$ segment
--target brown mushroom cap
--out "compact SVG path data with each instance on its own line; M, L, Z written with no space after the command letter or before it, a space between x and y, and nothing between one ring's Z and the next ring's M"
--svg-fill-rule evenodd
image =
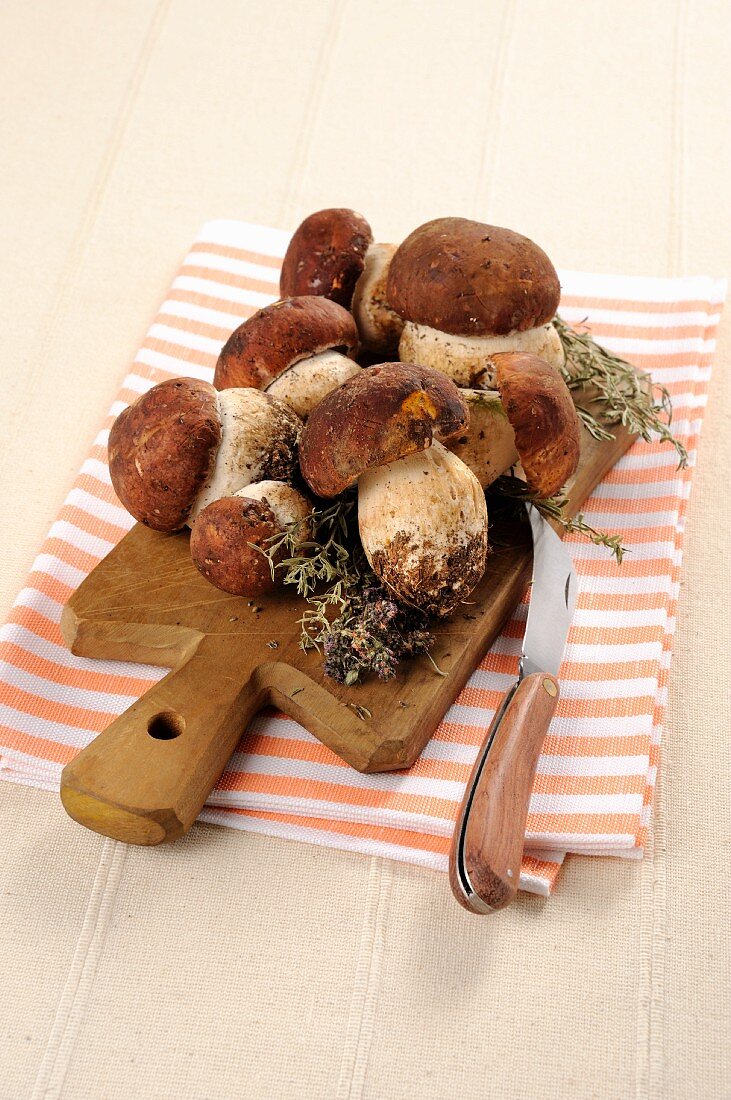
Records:
M559 304L560 286L557 274L548 256L532 241L510 230L459 218L441 218L427 223L414 231L399 247L390 265L387 286L387 299L390 306L406 320L457 335L503 335L536 327L551 321Z
M138 521L155 530L168 532L177 530L185 524L199 491L210 474L220 442L222 429L215 388L206 382L180 377L160 383L141 396L118 416L111 428L108 447L110 473L113 486L122 504Z
M374 237L367 221L355 211L344 208L332 208L315 212L303 221L292 237L283 261L280 279L280 293L282 297L305 295L322 296L350 309L354 287L364 268L365 254Z
M235 387L263 389L296 362L334 348L350 353L357 347L358 335L354 319L343 307L326 298L302 296L278 301L257 312L232 333L220 353L214 375L214 386L219 390Z
M542 359L525 353L504 352L491 356L495 371L495 379L505 411L514 431L516 446L529 487L541 497L551 496L561 488L577 469L580 453L580 422L568 387L557 371Z
M303 476L314 493L322 497L334 497L356 481L365 470L385 464L429 447L433 438L444 442L465 430L468 415L466 406L455 384L439 371L401 363L387 363L366 368L325 397L310 415L300 441L300 465Z
M190 545L191 558L197 569L216 587L231 594L242 596L258 596L272 591L275 587L268 559L255 547L264 546L265 541L280 532L272 510L265 501L236 496L218 499L207 506L198 516L191 532Z

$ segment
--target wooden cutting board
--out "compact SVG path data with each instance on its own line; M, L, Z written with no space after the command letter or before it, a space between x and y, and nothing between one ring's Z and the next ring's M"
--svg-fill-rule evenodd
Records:
M81 656L146 663L174 669L63 769L61 795L69 814L92 829L132 843L153 844L182 834L193 822L254 713L269 703L296 720L350 765L365 773L406 768L415 761L447 710L521 598L530 577L532 553L528 524L503 521L491 527L492 552L485 576L468 605L435 626L434 659L446 675L440 678L424 656L404 663L395 680L344 687L324 678L319 654L299 648L299 620L304 606L300 599L285 592L252 601L218 592L196 571L189 558L187 533L165 536L137 525L85 580L64 608L61 629L72 652ZM633 437L621 429L614 441L599 443L584 433L580 466L569 492L570 512L575 515L600 479L633 442Z

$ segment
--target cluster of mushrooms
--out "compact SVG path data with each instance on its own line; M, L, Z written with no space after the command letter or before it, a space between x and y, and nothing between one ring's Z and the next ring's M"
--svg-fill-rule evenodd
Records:
M573 401L560 372L564 354L553 324L561 288L548 256L530 240L512 231L460 218L439 218L418 228L399 246L375 243L365 218L348 209L327 209L309 216L294 234L281 267L280 300L256 313L233 332L218 357L213 384L186 378L164 381L142 396L116 419L108 439L111 479L121 502L137 520L160 533L191 527L190 552L197 569L217 587L232 594L258 597L282 582L261 550L294 523L303 543L308 537L308 518L314 509L357 483L359 533L370 567L396 598L436 616L448 615L481 581L488 551L488 520L484 489L509 469L519 466L530 490L541 498L553 495L577 469L580 429Z

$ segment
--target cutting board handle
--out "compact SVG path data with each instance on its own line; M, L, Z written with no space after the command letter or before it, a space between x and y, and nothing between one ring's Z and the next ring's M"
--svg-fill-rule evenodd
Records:
M237 669L230 637L206 636L185 663L173 670L115 721L62 770L61 797L67 813L79 823L99 833L131 844L152 845L183 835L197 817L253 714L263 705L267 692L255 668L243 658Z

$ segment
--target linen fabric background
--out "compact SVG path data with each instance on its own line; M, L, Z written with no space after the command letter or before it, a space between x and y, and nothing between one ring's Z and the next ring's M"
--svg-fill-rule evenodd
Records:
M394 240L430 217L455 212L515 227L540 242L559 266L576 270L677 276L729 272L731 168L728 121L730 9L720 0L628 3L434 2L195 4L190 0L129 0L123 5L5 1L0 10L6 84L0 107L3 341L0 455L3 483L0 589L3 619L19 590L175 272L183 249L210 216L246 217L260 224L293 226L312 209L339 203L364 210L381 240ZM717 1098L728 1094L731 991L728 936L731 741L727 508L730 439L729 310L722 315L688 517L666 724L652 826L644 861L568 858L551 901L524 894L498 918L472 919L453 902L442 875L405 863L202 825L169 849L125 849L76 827L49 792L0 783L0 1096L96 1100L263 1096L431 1100L462 1091L486 1097Z

